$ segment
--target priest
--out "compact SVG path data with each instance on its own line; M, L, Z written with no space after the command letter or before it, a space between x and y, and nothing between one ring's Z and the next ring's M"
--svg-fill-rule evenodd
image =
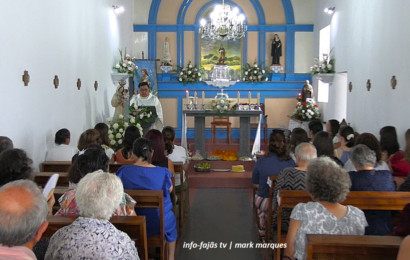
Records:
M150 129L156 129L160 131L162 131L163 127L163 115L162 108L161 104L159 100L156 96L151 94L149 86L147 82L140 82L138 86L139 90L139 94L133 99L130 102L132 106L136 105L137 106L154 106L156 110L157 116L155 122L151 125Z

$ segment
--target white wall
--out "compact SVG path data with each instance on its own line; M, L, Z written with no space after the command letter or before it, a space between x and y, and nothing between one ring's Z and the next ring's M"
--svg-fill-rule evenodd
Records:
M1 39L0 44L1 56L0 69L1 73L0 84L0 135L11 137L16 147L25 149L34 161L34 167L38 171L38 164L44 160L46 150L54 145L54 133L61 128L68 128L72 135L72 144L76 146L79 135L84 131L112 114L113 110L109 103L115 90L110 75L119 47L132 47L132 17L133 3L126 0L109 1L105 0L82 0L60 1L51 0L21 1L4 0L0 2L0 25ZM117 17L110 7L114 4L123 5L126 11ZM24 69L30 73L30 83L26 88L23 84L22 77ZM54 88L53 81L54 75L58 75L60 82L58 89ZM82 83L81 91L76 88L77 77L81 79ZM96 92L93 87L94 81L98 81L99 87Z
M152 0L143 0L145 1L138 0L134 0L134 15L133 24L148 24L149 11L151 6ZM142 51L144 51L144 57L147 58L148 56L148 32L133 32L132 36L133 38L133 54L137 59L142 59Z
M295 35L295 73L309 73L310 69L310 68L313 64L313 60L314 58L312 50L313 50L313 44L314 36L312 32L296 32Z
M377 136L380 128L387 125L392 125L396 127L402 147L404 147L404 133L410 126L408 119L410 89L407 86L410 81L410 55L408 44L410 37L409 19L407 12L410 8L410 1L368 0L351 0L339 1L333 0L316 1L315 12L315 55L318 51L319 29L331 24L331 45L334 49L336 61L336 68L338 72L346 71L348 75L347 82L352 82L353 86L352 92L347 91L347 119L358 132L371 132ZM324 13L323 9L330 6L336 6L335 14L331 16ZM394 91L390 86L390 79L394 74L399 83ZM369 78L373 86L369 92L366 88L366 82Z
M291 0L291 1L293 8L295 19L295 24L313 24L314 22L315 0Z

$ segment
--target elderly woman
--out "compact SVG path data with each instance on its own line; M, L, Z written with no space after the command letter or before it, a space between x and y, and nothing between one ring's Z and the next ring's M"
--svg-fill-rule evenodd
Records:
M361 144L365 145L373 151L375 152L376 158L376 164L374 169L377 170L389 170L389 165L388 167L387 163L382 160L382 153L380 144L376 137L373 134L369 133L363 133L356 137L355 140L355 145L357 145ZM350 159L344 165L345 170L349 172L352 171L356 171L356 169Z
M159 190L163 191L164 201L164 211L165 233L166 240L168 241L168 260L175 260L175 248L177 236L176 218L172 210L173 206L171 200L170 193L172 190L171 173L166 167L159 167L152 164L152 160L153 156L157 150L154 150L150 140L143 138L139 138L134 142L133 149L133 153L138 159L134 165L130 165L122 166L117 172L118 177L122 180L124 189L145 190ZM160 233L159 220L159 211L155 209L137 209L137 214L146 216L147 228L147 235L148 237L156 235Z
M75 216L79 215L80 211L75 197L77 185L85 176L92 172L99 171L108 171L109 159L106 155L105 150L99 145L94 145L87 148L76 160L72 165L69 170L68 176L70 181L70 190L63 194L59 199L60 208L55 215L62 216ZM134 199L124 192L121 200L113 214L116 216L130 216L135 215L134 208L136 203Z
M344 201L349 190L351 184L348 173L329 158L322 157L312 160L307 168L306 179L306 187L314 202L302 203L297 204L293 210L291 216L290 224L287 236L287 246L284 259L297 259L302 260L306 258L305 254L306 234L354 235L363 235L367 223L363 212L359 209L355 207L341 205L340 202Z
M358 172L353 171L349 173L352 183L351 191L395 191L395 185L391 173L386 170L375 170L374 166L376 163L376 156L374 151L362 144L355 146L352 150L352 156L351 160ZM366 210L365 213L369 225L366 229L365 235L386 235L392 232L391 211L382 211Z
M137 250L134 243L127 234L116 229L116 227L109 222L109 220L120 203L124 192L121 181L119 178L112 174L98 171L86 175L79 183L75 196L80 213L80 217L76 219L73 223L60 229L51 237L49 246L47 250L45 259L134 259L139 260Z
M311 160L317 158L316 150L314 146L310 144L305 142L300 144L296 146L295 152L296 160L297 167L291 168L287 168L282 171L277 178L274 188L272 203L273 215L274 219L273 224L274 229L276 225L278 211L277 206L278 201L276 199L280 190L306 190L306 170ZM289 225L289 218L291 213L291 209L284 208L282 214L282 231L287 233Z
M258 213L259 235L262 240L265 236L265 222L267 215L268 208L269 188L267 181L270 175L277 175L284 169L290 167L295 167L296 165L289 155L285 143L285 136L283 131L279 130L273 130L270 136L269 148L269 152L266 156L259 159L254 166L252 176L252 183L258 186L258 190L255 196L255 204Z

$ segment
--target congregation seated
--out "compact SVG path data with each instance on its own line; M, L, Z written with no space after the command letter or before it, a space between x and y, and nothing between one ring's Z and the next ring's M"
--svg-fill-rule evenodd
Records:
M392 126L386 126L382 128L381 128L379 133L380 135L380 144L382 152L382 160L389 162L390 158L397 152L400 150L400 146L398 142L397 131L396 133L396 128Z
M392 156L389 162L392 172L394 176L398 176L405 177L409 175L410 171L410 129L408 129L405 134L406 146L404 151L398 151L392 155Z
M46 230L48 225L47 218L49 210L46 200L44 196L35 183L29 180L19 180L8 183L0 188L0 259L23 259L32 260L37 259L32 250L34 246L40 239L42 235Z
M267 216L269 192L269 186L267 181L271 175L277 175L284 169L290 167L296 167L295 163L289 155L285 142L285 136L283 130L273 130L269 139L269 153L265 156L258 159L254 166L252 176L252 183L258 186L258 190L255 196L255 207L257 208L259 228L259 235L262 240L265 236L265 223Z
M4 152L0 154L0 186L4 185L12 181L19 180L25 180L23 179L34 180L32 165L33 161L29 158L24 150L18 149L9 149L4 151Z
M98 131L100 138L101 145L104 149L106 153L106 154L110 159L111 163L115 161L114 155L115 153L113 149L111 148L110 147L110 141L108 131L109 131L109 127L104 123L99 123L95 125L94 129Z
M334 149L334 144L332 140L331 135L327 132L323 131L316 133L313 143L317 151L317 157L325 156L328 157L334 161L340 166L343 167L343 163L335 156Z
M286 241L287 245L285 251L285 255L296 259L305 259L306 234L350 235L363 235L367 223L363 212L359 209L355 207L341 205L340 203L345 200L351 184L349 176L347 172L328 157L321 157L311 161L307 167L306 178L306 189L310 194L314 202L300 203L295 206L290 217L291 219Z
M154 129L151 129L146 133L145 138L149 140L150 140L152 147L155 152L152 157L152 162L151 162L153 165L162 167L166 168L173 174L175 173L174 168L173 162L168 158L166 156L165 145L162 133L158 130Z
M73 223L60 229L51 237L45 258L46 260L57 259L139 259L138 253L134 243L127 234L117 229L109 221L123 198L124 190L120 179L116 176L105 172L98 171L88 174L81 180L77 187L75 197L80 215Z
M278 205L278 194L280 190L306 190L306 170L311 160L317 158L316 150L314 146L306 142L305 142L298 145L295 150L296 161L297 167L291 168L287 168L282 171L277 178L275 183L272 201L273 218L273 225L274 229L277 225ZM291 213L291 209L285 208L282 211L281 221L282 225L282 231L287 233L289 225L289 218Z
M80 212L75 196L77 185L84 177L93 172L100 172L100 173L108 171L109 164L109 160L103 148L97 144L86 149L76 160L71 166L68 174L70 182L70 190L62 195L59 199L60 208L55 215L60 216L78 216ZM135 215L134 208L136 202L128 194L124 193L121 200L113 214L115 216L130 216Z
M340 125L339 121L335 119L332 119L328 121L326 125L326 130L330 135L330 137L334 146L334 149L336 149L340 147L340 141L337 134L338 134L340 127Z
M301 128L297 127L298 128L294 128L291 133L289 142L288 146L289 154L294 161L296 162L295 151L296 146L304 142L308 142L309 140L308 136L305 130Z
M101 142L100 135L98 131L94 129L89 129L85 131L80 135L77 146L79 152L72 157L72 163L76 161L75 160L79 154L83 152L86 148L92 145L100 145L101 147ZM107 157L112 158L108 155L107 153Z
M171 200L170 193L172 190L171 173L166 167L158 167L152 164L151 163L153 156L157 151L153 149L151 141L145 138L138 138L133 145L133 153L138 159L134 165L126 165L119 168L117 175L122 181L124 189L139 190L159 190L163 191L164 201L164 212L165 236L168 243L168 260L174 260L175 247L177 236L176 218L173 212L173 206ZM147 237L151 237L160 233L159 220L159 209L146 209L138 208L136 214L146 216L147 232Z
M127 127L125 131L121 149L117 151L115 155L116 161L117 163L126 164L133 164L137 160L136 156L132 153L132 148L134 141L141 137L141 135L139 129L135 126L132 125Z
M351 191L395 191L395 185L391 173L386 170L375 170L374 166L376 163L376 157L375 152L363 144L358 144L352 150L352 156L351 160L357 171L349 172L352 184ZM365 235L386 235L392 232L391 211L364 210L364 212L369 225L365 231Z
M375 170L388 170L389 172L389 167L387 163L386 162L382 160L382 152L380 144L376 137L373 134L369 133L361 133L355 140L355 145L363 144L369 148L375 153L376 157L376 163L374 167ZM356 171L356 169L350 159L345 163L344 167L346 171L350 172L352 171Z
M185 148L174 144L175 138L175 131L171 126L167 126L163 128L162 133L164 140L166 150L165 152L168 158L169 159L173 162L182 162L183 164L183 181L184 179L183 187L185 191L188 187L185 176L185 173L188 169L189 164L188 163L187 156L187 152ZM177 193L179 193L180 185L181 185L180 180L180 174L178 173L176 174L175 175L175 188Z
M45 161L71 161L72 157L77 153L76 148L69 145L70 143L70 132L69 130L64 128L57 131L55 135L55 142L56 146L47 151L45 159Z
M314 120L308 123L310 124L308 125L309 129L309 137L311 138L311 142L313 142L314 138L314 137L318 132L323 131L323 123L318 120Z
M344 126L340 128L338 135L340 142L340 147L336 149L337 156L341 161L344 164L350 159L351 155L351 150L354 145L355 141L355 136L353 128L349 126Z
M13 147L13 143L11 139L5 136L0 136L0 154L4 151L8 149L12 149Z

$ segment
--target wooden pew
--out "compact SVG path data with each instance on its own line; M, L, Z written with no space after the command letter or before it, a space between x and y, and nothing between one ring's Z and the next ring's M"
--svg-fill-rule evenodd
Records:
M160 260L164 260L167 259L168 253L168 244L165 238L165 231L164 212L163 191L159 190L125 190L124 192L131 196L137 203L135 208L155 208L159 209L159 214L160 224L159 222L160 230L160 234L150 237L148 237L147 241L148 247L160 247Z
M140 259L148 260L147 240L146 225L145 216L121 217L115 216L110 219L110 221L117 229L127 233L132 240L135 241L138 252ZM63 227L71 224L78 216L48 216L47 220L49 223L47 230L43 234L42 238L49 238L59 229Z
M340 204L354 206L362 210L396 210L401 211L410 200L410 192L388 192L366 191L353 191L348 193L346 200ZM283 237L281 233L281 224L282 208L294 208L299 203L306 203L313 200L312 199L307 191L300 191L280 190L279 195L277 229L277 243L286 243L286 236ZM276 259L280 259L280 250L276 250Z
M44 162L40 164L40 171L43 172L54 172L52 173L61 172L68 172L70 165L71 167L71 162L67 161L44 161ZM109 163L109 172L112 173L116 173L121 166L126 165L130 165L128 164Z
M402 237L390 236L374 236L332 235L313 235L307 235L306 255L308 260L319 259L337 259L352 260L356 259L365 260L370 259L374 260L378 259L382 260L395 260L397 256L400 245L403 239Z
M271 233L272 224L273 220L272 203L272 199L276 199L277 198L273 198L273 192L274 190L277 177L276 175L271 175L273 176L269 176L271 184L269 191L268 204L268 215L266 220L265 229L265 237L266 241L268 241L272 240Z
M180 174L180 184L181 184L179 193L176 193L179 201L179 215L178 219L179 227L180 232L182 230L185 219L184 220L185 212L185 198L188 202L188 206L189 204L189 188L185 191L184 192L183 185L184 181L183 180L183 162L173 162L174 164L174 169L176 174ZM186 191L187 195L185 197L185 193ZM186 178L186 181L188 181L188 178ZM181 232L178 233L181 234Z
M51 176L56 173L56 172L37 172L35 173L34 174L34 182L36 182L38 186L44 187ZM68 173L66 172L57 172L59 174L59 180L58 178L57 186L64 187L68 187L69 185Z

